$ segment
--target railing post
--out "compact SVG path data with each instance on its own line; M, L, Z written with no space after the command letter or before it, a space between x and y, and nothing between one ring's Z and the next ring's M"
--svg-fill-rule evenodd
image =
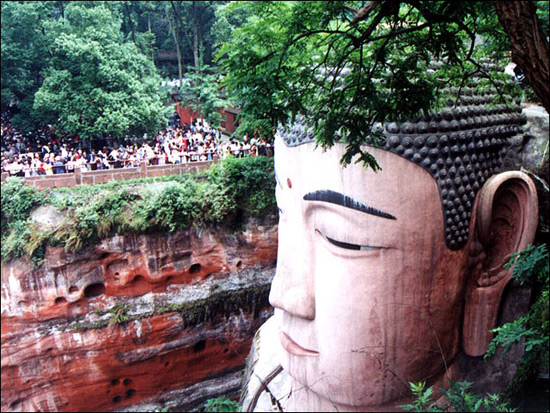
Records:
M140 163L140 177L143 178L147 177L147 167L146 162L145 160L141 160Z
M75 166L74 171L75 184L77 185L81 185L82 183L82 176L81 167L79 166Z

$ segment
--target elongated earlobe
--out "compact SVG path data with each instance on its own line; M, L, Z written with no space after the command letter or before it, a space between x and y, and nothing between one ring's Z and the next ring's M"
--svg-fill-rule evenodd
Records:
M478 195L475 213L475 232L472 242L478 247L473 249L479 261L474 263L467 287L463 331L463 349L468 356L480 356L485 353L492 338L490 330L494 328L504 287L511 279L512 269L506 270L503 267L513 253L521 251L533 242L538 220L538 206L536 189L532 181L524 172L510 171L494 176L487 181Z

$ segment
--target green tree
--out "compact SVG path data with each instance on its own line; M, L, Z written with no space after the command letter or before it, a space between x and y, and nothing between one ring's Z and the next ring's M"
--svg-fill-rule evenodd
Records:
M192 111L207 119L210 125L215 128L219 128L222 116L221 109L225 104L224 100L220 96L219 87L219 75L215 73L211 74L197 70L194 70L186 74L186 80L180 89L183 105L192 109Z
M365 165L377 168L376 161L360 147L377 136L371 133L374 123L391 118L398 120L414 116L421 112L436 109L448 99L459 99L463 86L475 79L477 88L497 87L504 103L511 99L505 95L512 93L496 83L503 74L497 70L487 70L483 58L502 58L502 51L517 43L520 36L532 37L538 47L530 50L541 54L541 72L539 76L548 83L548 43L533 8L523 1L518 7L522 13L522 27L515 29L511 42L496 18L494 4L487 2L423 1L410 0L406 1L279 2L241 2L236 8L245 8L250 16L246 24L233 32L233 36L219 51L218 60L227 74L224 80L228 93L241 104L239 131L272 136L278 122L284 123L298 113L305 114L314 128L317 142L329 148L340 135L345 136L347 149L342 161L347 165L356 154ZM491 37L495 44L506 46L489 50L482 40ZM435 73L431 70L434 61L444 62ZM458 93L450 93L450 86L457 87ZM511 10L506 15L513 15L518 10Z
M119 13L122 17L122 25L121 29L124 34L127 41L131 40L144 54L151 55L151 60L154 60L154 49L155 37L151 27L151 18L157 8L155 2L147 1L113 1L108 5L118 9Z
M64 17L50 23L48 29L56 35L52 43L52 64L43 71L44 81L35 95L33 110L42 123L50 123L58 130L85 138L90 138L110 133L115 137L120 137L128 132L137 134L145 132L152 133L165 124L169 110L165 107L166 95L161 88L161 81L152 62L130 41L124 41L121 29L121 18L114 8L110 8L102 2L71 2L66 7Z
M238 7L239 3L237 2L230 2L218 5L215 11L215 21L212 27L213 45L213 49L216 50L225 42L230 39L234 30L242 26L248 20L248 10L242 7Z
M1 1L1 59L2 63L1 78L1 103L3 108L12 104L17 105L21 112L14 117L14 124L18 127L27 129L32 127L31 114L35 94L41 83L41 69L48 64L50 57L48 50L48 38L46 34L44 24L54 12L54 4L63 2L39 2L33 1L27 2Z
M184 51L189 49L192 53L192 60L195 71L200 71L201 65L210 63L211 59L212 40L211 29L215 20L215 9L223 2L205 1L165 1L164 4L165 15L175 44L178 60L178 71L180 82L183 78L184 68Z

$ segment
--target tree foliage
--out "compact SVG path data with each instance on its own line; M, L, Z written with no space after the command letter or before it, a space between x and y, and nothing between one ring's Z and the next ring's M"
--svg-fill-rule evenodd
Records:
M218 74L212 74L195 70L187 73L186 80L180 89L183 105L190 108L194 112L207 119L212 127L219 128L222 116L220 112L225 102L220 96L219 87Z
M300 112L308 114L322 146L331 146L337 136L345 136L348 144L345 164L358 152L367 164L376 165L359 148L369 137L373 123L390 116L397 119L438 107L446 98L443 90L451 84L459 88L472 78L482 79L481 87L486 87L493 74L483 68L480 56L501 57L509 55L513 45L500 23L492 3L476 1L463 2L406 0L402 1L370 1L312 2L112 1L75 2L63 1L2 1L2 106L15 103L19 112L13 122L23 131L55 120L73 106L73 113L62 115L58 126L72 131L78 126L80 136L92 136L107 125L114 129L101 132L119 134L122 129L136 124L129 108L139 108L134 117L145 117L145 124L135 130L152 128L159 120L155 73L184 79L190 67L204 69L212 64L212 56L216 51L222 70L227 73L225 92L234 106L241 106L239 133L259 134L271 139L275 125ZM537 2L536 13L545 43L548 32L548 2ZM434 59L446 62L435 75L429 68ZM60 96L81 96L63 107ZM91 119L98 119L97 128L90 125ZM112 82L121 73L119 85ZM97 80L106 73L105 82Z
M48 63L50 58L48 46L48 39L44 29L45 17L54 13L52 2L19 2L1 1L1 58L2 62L1 79L1 103L3 108L15 103L19 107L22 113L14 118L14 124L25 129L32 128L33 122L29 121L34 99L34 94L38 89L42 81L41 71Z
M44 81L36 94L33 108L43 123L47 123L64 132L84 138L90 138L110 133L115 137L121 137L129 131L134 133L155 132L164 125L168 113L164 106L166 97L161 88L161 80L149 58L139 50L133 42L124 41L120 30L121 20L117 13L101 4L97 5L75 2L67 5L64 18L49 23L48 28L57 34L51 47L52 64L43 71Z
M169 96L159 88L162 81L158 74L174 77L179 71L172 59L176 51L180 54L180 78L187 70L186 65L206 70L212 62L215 39L213 27L217 21L216 11L228 2L132 1L94 1L90 2L50 1L2 1L2 108L13 107L16 113L13 122L16 128L23 131L35 129L45 124L53 124L57 129L86 138L110 133L114 136L155 130L166 123L168 115L164 106ZM231 24L223 26L226 34L231 32L236 19L229 17Z
M522 342L525 350L522 360L522 365L518 370L522 371L526 370L537 371L540 367L541 371L548 370L550 355L550 328L549 305L549 293L550 273L549 254L545 243L538 246L530 245L523 251L513 254L504 267L509 269L513 266L512 276L515 282L520 285L529 284L533 285L535 299L526 316L505 324L492 330L495 335L484 358L494 355L498 347L503 347L501 358L510 350L512 345ZM527 377L520 377L515 380L517 389Z
M413 383L409 383L412 394L414 398L413 403L400 406L406 411L421 412L514 412L516 410L510 407L506 401L502 401L499 395L495 394L479 395L469 392L472 383L466 381L462 382L458 382L451 380L449 389L447 390L440 388L441 393L445 396L445 401L441 406L437 404L432 400L433 395L433 386L426 388L425 382Z
M10 177L2 184L1 199L1 228L3 233L13 224L18 221L26 221L29 217L32 209L40 205L44 202L44 195L34 187L25 184L23 179L16 177Z
M497 45L509 43L498 24L492 4L487 2L407 1L284 2L273 1L257 2L240 2L236 8L245 8L249 17L246 24L234 31L232 38L218 51L219 62L227 73L224 81L228 91L242 106L240 130L271 137L278 122L284 124L298 113L305 114L314 128L318 143L325 147L331 147L341 136L345 137L347 149L343 159L344 164L350 163L355 155L365 164L376 169L376 162L360 147L374 137L371 131L374 124L383 120L411 118L425 111L438 109L450 97L458 101L463 86L473 80L477 87L500 86L494 81L503 75L496 70L488 70L482 58L502 58L502 48L486 48L482 40L487 36ZM501 101L509 103L508 91L501 90ZM449 86L457 87L458 93L448 94ZM432 70L434 62L442 62L437 71Z
M237 402L230 399L225 396L220 396L220 397L208 399L203 407L205 412L240 412L242 408Z

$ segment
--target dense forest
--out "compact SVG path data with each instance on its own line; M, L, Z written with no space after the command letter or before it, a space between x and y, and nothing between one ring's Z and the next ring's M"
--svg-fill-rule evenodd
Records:
M31 130L45 124L52 124L65 132L87 138L109 133L115 136L129 132L134 133L153 132L165 124L170 110L164 107L173 89L166 82L195 76L202 87L217 80L213 57L220 42L231 35L231 31L244 20L238 13L230 14L225 13L227 1L81 1L3 1L1 5L2 17L2 82L1 99L3 111L11 107L15 112L14 125L23 130ZM206 92L215 95L215 87Z

